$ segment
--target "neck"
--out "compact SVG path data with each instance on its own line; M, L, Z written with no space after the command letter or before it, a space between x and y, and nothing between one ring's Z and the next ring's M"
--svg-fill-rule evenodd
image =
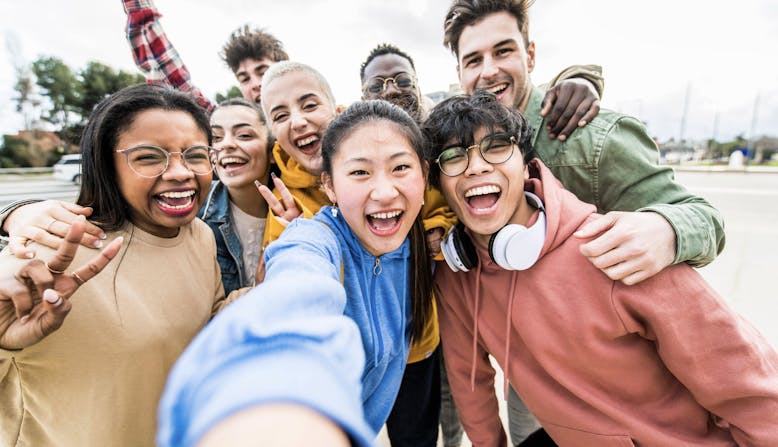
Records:
M268 211L268 207L267 203L253 184L242 187L228 188L229 197L231 202L244 212L252 216L260 218L266 218Z
M533 87L528 77L524 86L524 92L525 92L523 96L516 106L519 111L523 113L525 112L531 95Z

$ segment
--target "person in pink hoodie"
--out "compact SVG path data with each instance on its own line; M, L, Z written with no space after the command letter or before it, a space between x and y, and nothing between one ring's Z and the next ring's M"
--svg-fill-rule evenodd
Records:
M479 92L473 95L452 97L434 108L424 127L433 155L431 182L439 187L461 222L447 236L442 248L447 261L436 268L436 292L446 366L460 417L473 446L503 446L508 444L498 413L490 353L551 438L560 446L778 446L778 356L759 332L727 306L723 299L687 263L676 264L632 287L609 278L582 255L578 248L589 239L575 236L581 226L601 217L592 205L583 202L567 191L538 158L532 158L530 142L532 131L521 114L500 104L490 92Z

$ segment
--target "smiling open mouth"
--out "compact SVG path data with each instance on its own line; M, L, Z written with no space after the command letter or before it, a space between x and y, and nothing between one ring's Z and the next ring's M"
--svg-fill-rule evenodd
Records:
M170 212L176 212L185 211L191 209L194 203L195 191L190 189L189 191L175 192L165 192L158 195L154 196L156 203L161 207L163 211Z
M229 172L229 171L237 169L247 164L247 161L240 158L234 157L226 157L219 161L220 167L224 170Z
M384 212L367 215L367 221L373 231L378 234L384 234L393 232L398 226L404 212L397 210L389 212Z
M319 135L312 135L307 137L296 140L295 144L300 151L307 153L312 152L316 149L316 145L319 140Z
M495 205L501 195L501 191L499 187L495 185L489 185L487 186L482 186L471 189L465 192L465 199L470 207L477 209L486 209Z

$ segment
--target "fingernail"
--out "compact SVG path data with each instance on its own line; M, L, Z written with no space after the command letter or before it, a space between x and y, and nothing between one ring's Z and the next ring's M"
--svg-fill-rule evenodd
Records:
M23 255L28 259L32 259L34 257L34 253L30 252L28 252Z
M98 236L99 238L104 240L107 239L107 235L103 232L101 232Z
M95 242L94 245L95 248L102 248L103 244L102 240L99 240Z
M57 294L55 294L57 293L53 291L50 293L44 293L44 299L48 302L54 305L58 305L62 298Z
M260 188L262 185L262 183L258 180L254 180L254 183L257 188Z
M277 178L278 177L274 174L276 173L271 172L270 174L273 179Z

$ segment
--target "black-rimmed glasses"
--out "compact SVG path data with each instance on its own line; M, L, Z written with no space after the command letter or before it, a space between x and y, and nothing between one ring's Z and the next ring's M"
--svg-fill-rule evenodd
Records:
M204 175L209 173L214 169L209 157L211 148L207 146L199 145L192 146L177 152L170 152L157 146L147 145L140 145L131 148L120 150L115 150L115 152L124 154L130 168L139 176L149 178L153 178L161 175L168 169L170 161L170 156L177 154L182 157L184 166L196 175Z
M378 94L385 90L389 82L392 82L398 90L407 91L412 90L416 82L414 77L407 73L400 73L393 77L374 77L370 79L364 84L363 89L365 93Z
M435 161L443 174L453 177L464 173L468 168L470 159L469 154L469 150L477 148L483 160L490 164L494 165L503 163L509 160L513 153L516 142L516 138L506 133L497 133L485 136L479 143L468 147L456 146L449 147L443 150Z

